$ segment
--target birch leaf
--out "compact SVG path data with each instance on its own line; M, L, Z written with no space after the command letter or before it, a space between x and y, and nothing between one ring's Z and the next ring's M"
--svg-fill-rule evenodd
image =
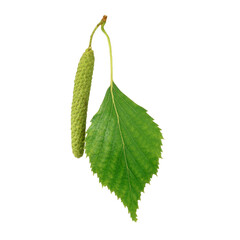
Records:
M137 216L138 202L146 184L150 182L153 174L157 174L159 163L159 159L161 156L162 135L158 126L148 114L146 110L135 103L120 91L116 85L112 82L112 87L109 87L99 110L91 121L91 125L87 131L86 144L86 153L89 157L92 171L96 173L102 185L106 186L120 198L123 204L127 207L132 219L136 222Z

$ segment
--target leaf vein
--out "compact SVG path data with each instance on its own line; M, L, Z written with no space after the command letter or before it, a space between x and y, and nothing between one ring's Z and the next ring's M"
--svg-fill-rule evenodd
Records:
M149 161L145 154L142 150L138 145L137 143L130 132L126 126L126 125L120 116L119 115L119 119L120 119L123 126L125 127L127 135L129 136L139 151L144 157L146 161L151 163L153 166L152 162ZM119 106L121 109L124 109L120 107L120 104ZM122 110L122 111L126 113L124 110ZM137 130L139 131L138 128Z
M97 162L98 160L99 155L102 150L102 147L105 140L107 130L109 122L109 121L111 114L112 113L110 113L108 117L107 125L106 125L103 136L103 139L101 143L101 147L99 149L97 155L96 153L97 157L96 155L95 159ZM112 111L112 105L111 107L111 111Z

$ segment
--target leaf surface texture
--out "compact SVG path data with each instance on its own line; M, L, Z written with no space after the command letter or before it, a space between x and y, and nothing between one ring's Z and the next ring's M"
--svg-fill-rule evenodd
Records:
M89 157L92 171L96 173L103 186L107 186L123 203L128 209L131 216L132 220L137 221L137 216L138 202L146 184L149 183L153 174L157 174L159 162L161 155L162 135L159 127L148 114L146 110L135 103L120 91L114 82L112 88L109 87L99 110L91 120L91 125L87 131L86 144L86 153Z

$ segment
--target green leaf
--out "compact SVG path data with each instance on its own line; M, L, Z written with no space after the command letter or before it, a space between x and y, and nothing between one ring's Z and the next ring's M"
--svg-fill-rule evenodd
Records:
M109 87L99 110L91 121L92 123L87 132L86 143L86 153L89 157L92 171L96 173L103 186L107 186L111 192L115 192L116 196L121 199L124 205L128 207L132 220L137 221L137 216L138 202L146 184L149 183L152 176L157 173L159 162L161 155L162 135L158 126L148 114L146 110L135 103L120 91L114 83Z

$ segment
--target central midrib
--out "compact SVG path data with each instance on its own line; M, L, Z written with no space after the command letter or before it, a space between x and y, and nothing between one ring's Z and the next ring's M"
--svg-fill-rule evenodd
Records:
M130 178L129 169L127 160L126 156L125 145L122 133L120 124L120 120L116 106L114 98L113 89L113 85L112 83L110 87L111 95L112 99L115 112L117 117L117 121L119 130L122 143L123 148L124 158L126 166L128 178L129 187L131 199L132 202L132 192Z

